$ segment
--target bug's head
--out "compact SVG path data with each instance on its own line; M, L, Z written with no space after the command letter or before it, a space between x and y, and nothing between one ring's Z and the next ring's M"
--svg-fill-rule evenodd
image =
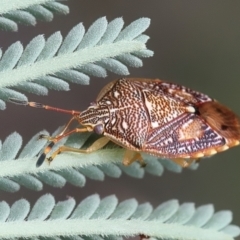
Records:
M79 120L80 124L89 128L93 131L98 134L103 134L105 125L109 120L109 112L108 108L101 106L100 106L96 103L91 103L89 107L84 111L81 112L79 116Z
M238 142L240 139L240 120L238 116L231 110L216 101L210 101L212 102L207 102L200 105L198 109L200 114L210 126L214 129L222 136L231 144L231 143Z

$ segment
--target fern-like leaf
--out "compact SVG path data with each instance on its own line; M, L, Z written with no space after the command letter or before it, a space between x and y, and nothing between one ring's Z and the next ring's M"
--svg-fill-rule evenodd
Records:
M96 194L90 196L82 200L76 207L76 201L72 198L56 203L54 198L51 194L46 194L39 198L32 208L27 200L23 199L16 201L11 207L4 201L0 203L0 235L1 239L10 239L23 237L31 239L40 237L55 239L64 239L68 237L76 239L116 239L120 240L126 237L144 235L151 238L168 239L203 240L230 240L236 237L240 234L240 227L233 225L229 225L232 220L232 213L227 210L214 213L214 208L211 204L202 206L195 208L194 203L185 203L180 206L178 200L171 200L161 204L155 209L148 203L138 204L137 199L129 199L118 203L118 199L113 195L108 196L102 199Z
M18 24L30 25L32 26L36 25L37 21L52 21L54 14L69 14L69 7L65 5L54 0L51 1L47 0L35 1L37 0L10 0L12 1L5 0L1 0L0 11L1 16L0 19L0 29L4 30L13 31L18 31Z
M145 46L148 37L142 34L148 27L150 23L149 18L141 18L135 21L121 31L123 24L123 20L119 17L108 24L107 19L103 17L94 22L85 34L85 29L81 23L73 28L63 40L60 32L53 33L46 41L42 35L40 35L34 38L24 49L21 43L17 42L11 45L5 52L0 60L0 79L2 79L0 83L0 110L5 108L5 101L9 98L16 98L22 100L27 100L26 96L16 90L26 91L40 95L47 95L48 89L63 90L70 90L67 81L80 84L89 84L90 75L101 77L106 77L107 70L121 75L125 75L129 74L127 66L136 67L142 66L142 61L137 55L145 51L145 58L153 55L152 50L146 53ZM9 89L13 87L15 90Z
M135 178L144 178L145 172L157 176L161 176L165 168L171 171L178 173L182 171L181 167L170 160L162 159L145 154L143 156L147 166L143 168L136 162L127 167L122 164L124 150L115 145L102 149L90 154L70 153L63 153L57 156L55 160L50 165L46 162L39 168L36 167L37 155L44 147L47 141L43 139L39 139L40 134L49 135L45 130L35 135L19 152L23 140L19 134L15 133L8 136L0 148L0 189L5 191L14 192L19 190L21 185L27 188L38 191L43 188L43 183L56 187L63 187L68 182L76 186L81 187L85 186L86 181L86 177L95 180L103 181L106 175L115 178L119 178L123 172L128 175ZM75 134L58 142L53 148L50 154L63 144L80 149L87 141L91 140L92 135L86 133L84 134ZM61 129L60 127L52 136L56 135ZM190 168L195 169L197 164Z

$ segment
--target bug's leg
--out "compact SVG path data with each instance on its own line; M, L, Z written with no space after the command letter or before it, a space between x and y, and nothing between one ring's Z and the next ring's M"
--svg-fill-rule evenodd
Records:
M58 136L51 138L50 136L49 138L51 141L49 145L45 148L43 152L38 159L36 165L38 168L41 164L42 166L43 161L45 160L46 156L51 150L55 143L56 143L63 138L70 135L74 133L81 132L88 132L92 130L88 128L76 128L71 131L67 132L63 132L59 133L62 135L56 135ZM48 137L47 135L46 137Z
M53 137L46 135L41 134L39 137L40 139L44 138L50 141L54 141L55 140L66 133L66 132L69 128L70 124L75 120L77 120L77 116L74 116L74 118L73 116L65 126L63 130L57 135L54 137Z
M195 159L189 159L177 158L175 159L171 159L172 161L179 165L183 168L187 168L188 167L195 161L197 160Z
M80 149L66 146L62 146L57 149L47 160L50 162L59 154L63 152L71 152L86 153L90 153L98 150L104 147L110 140L106 137L102 137L98 139L92 144L92 145L85 149Z
M141 167L145 167L146 165L146 164L143 159L140 153L138 152L137 152L130 150L127 149L125 152L123 161L123 165L128 166L135 161L139 161L139 162L141 166Z
M199 159L195 159L195 163L200 163L200 162L202 158L197 158Z
M188 164L186 167L188 167L193 163L199 162L201 160L199 159L189 158L191 159L186 159L186 160Z
M143 234L139 234L140 240L145 240L150 238L150 237Z

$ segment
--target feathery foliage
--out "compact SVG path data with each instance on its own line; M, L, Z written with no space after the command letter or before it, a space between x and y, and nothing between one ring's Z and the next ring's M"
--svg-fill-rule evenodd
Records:
M155 210L150 203L139 204L134 198L118 203L118 199L113 195L101 199L97 194L88 197L76 206L76 201L72 198L56 203L53 195L47 194L38 199L32 208L27 200L23 199L18 200L11 206L4 201L0 202L0 239L26 238L33 239L99 239L120 240L124 237L139 236L145 236L152 239L203 239L230 240L240 234L240 228L231 224L233 214L229 211L222 211L215 213L212 205L207 205L196 208L193 203L185 203L180 206L176 199L160 204ZM84 84L89 84L89 76L106 77L108 71L121 75L129 75L127 66L132 67L142 67L142 62L141 58L153 56L153 52L145 48L149 37L143 33L148 27L151 21L147 18L138 19L122 30L124 23L122 18L117 18L108 23L106 18L100 18L92 24L86 33L84 27L81 23L72 28L64 39L60 32L56 32L46 39L41 35L36 37L24 48L20 42L13 43L4 53L0 50L0 109L5 109L8 98L15 98L21 100L27 100L26 96L19 91L29 92L41 95L47 95L48 89L63 90L69 90L68 82ZM164 168L176 172L181 172L182 168L171 161L158 159L147 155L143 156L148 166L143 169L137 162L128 167L124 167L121 162L124 150L113 145L91 154L65 153L57 157L50 166L46 162L39 168L35 168L36 155L46 146L46 140L38 138L39 134L48 134L45 130L35 135L21 150L22 138L16 131L8 136L4 142L0 144L0 189L11 192L19 190L21 186L35 190L41 190L44 183L57 187L62 187L67 182L80 187L84 186L87 177L97 180L103 180L105 175L117 178L124 172L133 177L142 178L145 172L159 176L163 174ZM35 25L37 21L51 21L55 13L66 14L70 11L67 6L54 0L1 0L0 13L0 29L17 31L18 23L28 25ZM52 151L64 144L70 146L80 148L85 146L91 139L93 135L87 134L75 134L58 142ZM192 170L199 165L194 164Z
M22 199L15 202L11 207L3 200L0 204L0 230L1 238L10 239L23 237L32 239L38 237L44 237L54 239L65 239L65 237L70 237L70 239L114 239L119 240L123 237L138 236L141 234L151 238L169 239L222 240L230 240L240 234L240 228L234 225L230 225L232 218L232 213L226 210L215 213L213 205L205 205L195 208L194 203L184 203L180 205L177 200L171 200L163 203L154 209L150 203L138 204L137 199L129 199L118 203L118 199L113 195L108 196L102 199L96 194L88 197L83 200L76 206L76 201L72 198L56 203L54 198L51 194L46 194L39 198L31 209L28 200Z
M56 187L63 187L68 182L76 186L81 187L85 186L86 181L86 177L95 180L103 181L106 175L115 178L119 178L123 172L128 175L135 178L143 178L146 172L156 176L160 176L164 173L164 168L177 173L181 172L183 168L171 161L166 159L161 159L146 154L142 156L147 164L146 168L141 168L139 163L134 163L127 167L122 164L124 150L115 145L111 145L106 148L90 154L72 153L63 153L57 156L55 160L50 165L46 162L39 168L34 167L37 160L36 154L40 153L46 144L46 140L38 138L40 134L48 135L47 131L41 131L34 136L24 147L20 152L22 142L22 138L19 134L15 132L8 136L0 148L0 189L5 191L14 192L19 190L21 185L27 188L38 191L42 190L44 183ZM65 145L77 148L83 147L86 142L91 141L91 137L95 134L83 133L79 134L74 134L69 137L62 140L57 143L49 154L56 150L59 146ZM191 169L195 169L199 164L193 164ZM61 128L58 128L53 135L57 134Z
M6 0L1 0L0 13L1 14L0 21L0 29L10 31L18 31L18 23L21 24L35 26L38 21L47 21L49 22L53 20L54 14L69 14L69 7L57 1L53 0L40 0L42 1L36 0L14 0L10 1Z
M107 70L120 75L125 75L129 74L127 66L136 67L142 66L142 61L139 57L149 57L153 55L152 51L146 49L145 44L149 37L142 34L148 27L150 23L149 18L141 18L133 22L128 26L122 30L124 22L122 18L118 18L108 23L105 17L103 17L94 22L85 34L85 27L80 23L73 28L63 40L61 33L57 32L51 35L46 41L42 34L36 37L24 48L20 42L16 42L9 47L2 56L0 60L0 109L5 109L5 102L10 98L15 98L21 100L27 100L26 96L17 90L34 93L40 95L47 95L48 89L63 90L70 90L67 81L80 84L89 84L90 75L101 77L106 77Z

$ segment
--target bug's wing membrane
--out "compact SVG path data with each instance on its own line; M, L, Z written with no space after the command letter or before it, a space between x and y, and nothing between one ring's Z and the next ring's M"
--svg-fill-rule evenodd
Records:
M240 120L238 116L232 111L223 105L215 101L211 102L208 102L200 105L198 109L201 116L209 125L227 139L229 143L230 146L232 141L233 146L237 144L233 143L240 140Z

